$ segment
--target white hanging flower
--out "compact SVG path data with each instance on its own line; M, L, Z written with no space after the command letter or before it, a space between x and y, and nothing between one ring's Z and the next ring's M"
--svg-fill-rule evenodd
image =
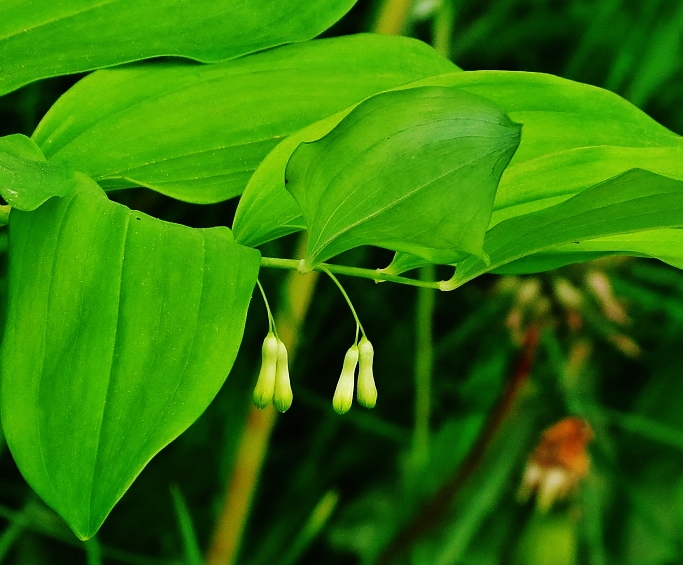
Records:
M262 409L272 403L275 389L276 371L279 351L278 340L272 331L267 334L262 346L262 364L253 393L252 398L254 403L258 408Z
M281 412L287 411L291 406L293 399L293 395L291 387L288 366L288 356L285 344L280 340L278 340L277 361L277 366L275 376L273 402L276 409Z
M357 399L360 404L367 408L374 408L377 400L377 390L374 379L373 370L374 349L370 341L364 335L358 344L359 356L359 369L357 387Z
M355 379L355 371L359 358L359 347L355 344L350 347L345 356L342 371L333 398L333 408L339 414L343 414L349 411L353 401Z

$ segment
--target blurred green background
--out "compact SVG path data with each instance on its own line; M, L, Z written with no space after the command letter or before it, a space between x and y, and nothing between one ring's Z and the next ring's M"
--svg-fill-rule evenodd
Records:
M375 372L380 398L373 412L355 407L343 418L332 412L331 401L345 351L353 340L354 322L339 292L328 279L320 279L299 335L299 348L291 366L295 399L291 411L276 418L240 545L229 562L241 565L344 564L476 565L683 564L683 274L655 261L616 259L523 278L485 276L455 292L436 295L414 289L353 279L342 280L376 349ZM547 72L614 90L680 135L683 131L683 3L679 0L458 0L362 1L325 35L338 35L375 30L412 35L434 45L464 69L496 69ZM0 454L0 562L20 564L198 564L216 543L214 532L227 494L236 494L233 471L249 469L239 442L263 438L250 408L250 392L260 360L260 345L267 329L262 301L253 300L241 351L226 386L200 420L152 461L112 513L96 539L81 544L25 484L3 442ZM544 514L515 497L528 459L543 429L570 414L588 419L596 436L589 448L593 466L577 491ZM42 80L0 99L0 134L31 133L49 106L80 76ZM141 189L115 194L120 201L161 218L194 226L230 225L235 203L201 206L185 205ZM261 278L274 307L287 305L284 271L265 271ZM381 267L391 260L386 252L365 249L345 254L344 262ZM297 238L291 237L267 245L268 256L292 256ZM6 251L6 233L0 231L0 251Z

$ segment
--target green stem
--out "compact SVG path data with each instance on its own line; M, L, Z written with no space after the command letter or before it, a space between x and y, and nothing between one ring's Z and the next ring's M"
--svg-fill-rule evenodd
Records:
M103 565L102 553L102 549L97 538L94 537L84 542L84 546L86 554L87 564L90 565Z
M434 357L432 323L435 305L435 296L432 288L419 288L417 298L416 327L416 339L417 343L415 361L415 417L413 441L413 459L419 466L427 460L429 445L431 402L431 389ZM424 280L431 280L434 276L434 265L430 265L420 268L420 277Z
M257 285L261 293L267 312L269 323L269 329L274 332L277 338L277 332L275 328L275 324L273 316L264 290L259 280L257 278Z
M326 267L322 267L321 271L328 275L338 288L342 294L346 301L352 313L357 325L356 332L356 343L358 340L358 331L359 327L363 335L367 337L353 305L348 295L343 287L336 277Z
M8 525L0 536L0 561L3 561L16 542L22 534L25 528L22 522L16 521Z
M451 54L453 29L455 14L455 8L453 4L453 0L441 0L441 1L434 18L432 32L433 30L433 46L435 50L445 57L450 59Z
M378 17L373 29L374 33L399 35L404 32L413 0L384 0L380 7Z
M383 272L379 269L370 269L322 263L313 268L312 270L358 277L373 280L376 282L392 282L409 285L417 287L435 289L447 291L456 288L451 281L426 281L413 279L396 275L391 275ZM301 260L261 257L261 267L278 268L292 270L301 270Z
M240 545L246 526L261 470L265 460L269 442L275 423L277 412L272 406L262 410L258 409L249 402L249 409L239 442L223 503L216 524L211 544L207 553L206 565L231 565L237 562ZM294 362L304 317L308 311L317 280L317 273L310 273L304 277L292 271L287 278L284 289L283 302L275 314L275 320L279 330L279 336L289 352L290 363ZM297 255L303 255L305 247L305 239L301 238Z

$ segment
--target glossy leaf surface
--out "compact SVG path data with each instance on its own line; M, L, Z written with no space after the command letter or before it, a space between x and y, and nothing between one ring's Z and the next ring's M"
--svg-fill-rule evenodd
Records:
M510 273L524 271L524 264L531 271L547 270L573 261L613 254L631 254L643 256L658 257L675 265L683 265L683 253L680 244L679 228L683 227L683 182L636 169L592 187L562 203L545 209L506 220L492 228L486 235L485 249L490 259L489 265L473 258L459 262L453 282L458 286L481 274L513 263ZM572 245L579 256L571 256ZM521 269L514 267L514 262L519 260ZM560 250L556 256L552 251L559 246Z
M504 172L496 194L491 225L518 214L534 211L561 202L589 187L635 167L639 167L674 178L683 178L683 144L680 137L665 128L618 95L602 89L546 74L496 71L467 71L431 77L397 88L410 88L416 86L442 86L459 88L490 100L504 110L513 121L523 124L523 133L520 145L510 164ZM302 220L296 220L297 210L287 198L278 193L271 180L262 187L255 182L249 192L260 192L277 202L277 206L268 207L267 202L260 203L267 209L263 215L265 221L254 240L264 241L279 234L274 225L278 209L286 210L280 215L291 225L303 225ZM264 168L283 166L281 157L263 163ZM424 264L425 260L402 260L403 267ZM266 228L268 222L274 223L270 235ZM251 218L252 229L256 232L256 218ZM270 170L270 180L276 173Z
M546 271L570 264L616 255L624 255L658 259L680 269L683 269L683 228L662 228L596 238L589 240L551 247L544 251L532 254L496 269L494 272L502 274L510 274L529 273Z
M48 163L41 151L31 139L18 133L0 138L0 195L9 204L15 208L22 210L33 210L52 196L63 196L73 190L75 174L69 167L56 164Z
M421 42L407 38L369 35L359 35L286 46L215 65L179 63L158 64L148 63L95 72L81 81L56 103L32 136L50 161L69 164L77 170L89 174L106 189L134 186L145 186L181 200L197 203L218 202L240 194L257 165L278 142L295 131L380 91L424 77L453 71L456 67Z
M286 174L287 186L302 208L309 236L306 262L309 268L348 249L367 244L414 253L436 263L451 263L469 254L480 255L499 177L519 143L520 128L488 101L452 89L425 87L388 92L371 98L357 106L332 132L320 140L299 146L288 163Z
M637 167L674 179L683 180L683 140L619 96L606 90L544 74L491 71L474 71L432 78L418 83L455 86L493 101L506 111L513 120L523 124L522 141L509 166L504 172L496 195L490 228L507 219L517 217L558 204L595 185ZM392 273L401 272L425 263L419 259L400 256L385 271ZM523 264L536 271L538 266L525 261L515 264L523 273ZM562 259L556 258L559 264L567 264L570 255L562 251Z
M300 207L285 185L285 172L287 164L293 153L301 143L316 141L331 131L353 108L348 108L329 117L314 123L288 137L277 145L264 159L250 178L239 201L234 220L233 231L236 241L244 245L255 246L288 234L305 229L306 225Z
M455 86L488 99L498 105L515 121L523 124L523 136L518 150L502 178L496 197L492 225L511 217L553 205L569 198L585 189L638 166L655 173L683 180L683 140L618 95L603 89L546 74L492 71L474 71L433 78L427 83Z
M6 326L0 361L2 370L0 409L4 433L17 465L33 489L65 519L80 539L91 537L146 463L201 415L223 383L231 367L241 340L246 313L259 266L259 252L237 245L226 228L197 230L155 219L112 202L88 179L79 175L79 188L64 198L52 198L33 212L13 211L10 216L9 300Z
M6 0L0 4L0 95L38 79L90 70L151 57L175 55L207 62L220 61L281 44L310 39L331 26L353 6L356 0L320 0L314 3L302 3L295 0L196 0L189 2L178 0L33 0L29 4L15 0Z

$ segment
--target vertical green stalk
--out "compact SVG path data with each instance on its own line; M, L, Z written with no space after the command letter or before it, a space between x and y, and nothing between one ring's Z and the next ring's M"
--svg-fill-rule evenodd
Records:
M19 521L13 521L0 535L0 562L3 561L23 532L24 530L24 524Z
M431 410L431 392L434 354L432 324L435 302L435 290L426 288L419 288L417 292L416 319L416 349L414 373L415 377L415 416L413 442L413 460L419 469L426 461L429 451L430 422ZM428 265L421 268L419 277L423 280L432 280L435 274L434 265Z
M277 413L272 405L262 410L256 408L249 399L249 408L232 471L228 483L222 507L216 523L211 544L208 550L206 561L207 565L231 565L236 563L242 538L247 522L258 480L266 455L270 438L276 421ZM313 271L304 275L292 270L289 274L284 287L283 304L276 313L275 320L280 337L289 351L290 359L294 359L303 320L308 310L318 277L318 273ZM305 250L305 237L301 238L297 255L303 255Z
M321 499L313 510L303 528L294 539L288 551L278 559L278 565L294 565L328 522L339 500L339 496L337 492L333 491L328 491Z
M87 565L103 565L102 554L102 549L100 544L96 537L94 537L84 542L85 551L86 553Z
M433 21L432 34L432 42L434 49L446 58L450 59L453 40L453 31L455 16L455 11L454 0L441 0L439 7L438 7Z
M184 498L180 490L177 486L173 485L170 490L180 533L182 543L185 562L186 565L202 565L203 561L191 515Z
M380 6L377 19L374 28L374 32L382 34L390 34L399 35L405 31L408 16L412 4L412 0L384 0Z

